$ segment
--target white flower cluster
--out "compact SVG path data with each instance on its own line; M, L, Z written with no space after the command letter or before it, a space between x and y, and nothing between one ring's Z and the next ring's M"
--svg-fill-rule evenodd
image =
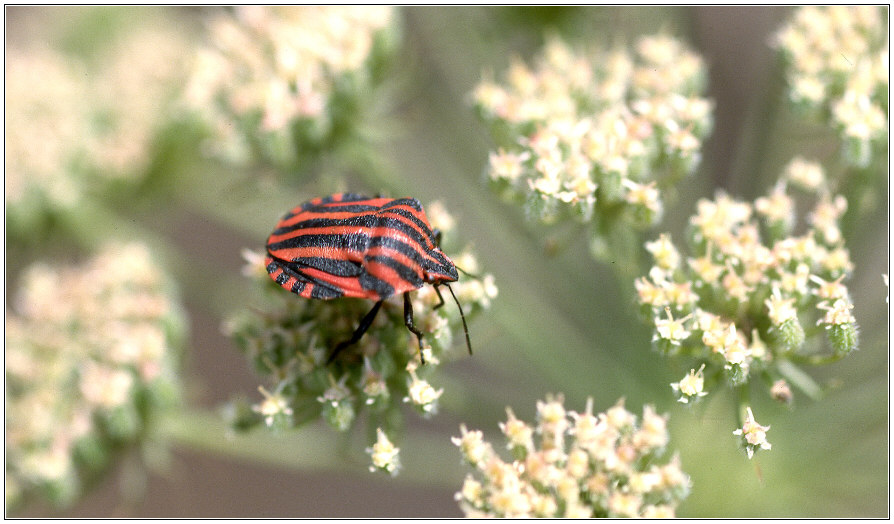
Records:
M199 52L186 93L188 103L213 125L218 140L214 146L222 156L245 161L251 147L262 147L266 155L278 160L293 160L299 143L304 142L318 147L327 140L334 126L344 124L338 118L352 118L357 109L352 99L361 96L372 80L368 62L375 49L377 36L389 26L394 15L392 8L383 6L239 6L231 13L221 14L209 24L209 46Z
M31 213L43 208L56 209L73 207L87 190L86 184L122 177L142 176L150 161L152 140L163 124L174 97L174 91L185 74L180 61L186 47L184 38L161 21L138 26L100 51L90 64L70 57L46 46L10 47L6 60L6 197L15 215Z
M877 149L887 144L888 130L888 98L889 70L887 18L887 6L804 6L796 10L790 22L775 35L774 42L787 59L790 97L795 104L830 120L845 142L847 157L859 166L866 166L871 159L873 147Z
M681 470L677 455L664 465L657 463L669 440L665 417L656 414L650 406L645 406L641 422L634 414L625 410L622 400L604 413L593 415L591 398L584 413L566 412L562 396L537 403L537 425L533 427L515 417L511 409L507 409L508 421L499 425L515 458L510 462L504 461L484 439L481 431L470 431L461 425L461 436L451 439L461 450L465 461L475 469L476 475L467 476L461 490L455 495L466 517L567 517L578 518L601 517L673 517L676 506L688 495L690 478ZM540 437L535 444L534 434Z
M148 249L140 244L110 246L82 268L35 263L25 272L16 311L6 313L6 489L8 505L35 489L60 503L75 497L90 468L100 468L120 445L137 441L145 432L146 419L153 411L176 400L177 390L175 345L182 329L180 313L163 274L151 260Z
M663 212L660 190L693 171L699 160L702 141L712 128L712 103L702 96L706 77L703 61L676 39L666 36L650 36L639 39L633 54L624 49L589 54L577 53L558 38L551 38L532 68L514 59L502 84L486 79L476 87L472 96L482 118L490 124L499 149L491 153L488 173L497 190L507 196L524 202L530 215L547 223L569 214L585 221L607 219L625 208L629 222L643 227L655 223Z
M798 158L791 162L772 191L751 204L721 194L713 200L700 200L697 214L690 219L693 256L684 259L666 234L646 245L655 262L648 275L635 282L639 300L654 321L656 346L665 353L693 356L707 364L708 373L703 366L672 386L681 394L680 401L684 403L704 395L704 375L714 376L713 366L722 366L733 385L746 382L753 365L763 368L779 358L802 362L800 351L806 337L825 331L836 359L855 349L857 329L847 288L842 282L853 269L838 223L848 204L843 197L829 194L821 166ZM805 190L814 201L812 212L806 214L805 225L798 224L793 187ZM811 317L817 322L804 328L802 321ZM815 355L806 362L821 363ZM803 228L801 235L792 233Z

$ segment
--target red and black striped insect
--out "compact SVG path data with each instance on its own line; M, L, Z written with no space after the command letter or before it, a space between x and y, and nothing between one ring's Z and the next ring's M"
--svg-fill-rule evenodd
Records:
M423 333L413 324L413 313L409 293L427 283L433 285L440 301L435 308L445 305L438 286L446 286L457 304L462 319L468 350L472 352L466 322L460 305L448 283L459 280L456 266L439 248L440 233L433 230L420 203L414 198L371 198L355 194L343 193L314 199L296 207L281 219L267 241L266 268L271 278L285 289L306 298L327 300L342 297L352 297L376 300L375 305L361 320L351 338L338 344L328 358L331 363L343 349L358 342L371 325L384 300L401 292L404 298L404 321L408 329L417 336L422 359Z

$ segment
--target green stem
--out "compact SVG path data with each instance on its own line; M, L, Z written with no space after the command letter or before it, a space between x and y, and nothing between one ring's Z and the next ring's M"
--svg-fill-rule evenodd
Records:
M736 409L736 419L738 422L738 427L743 428L746 417L746 409L750 404L750 390L747 384L735 387Z
M791 360L784 360L780 359L775 367L785 379L800 390L814 401L819 400L822 396L822 389L809 375L793 364Z
M335 431L322 425L308 425L294 431L276 433L265 430L235 434L215 412L185 409L168 415L158 422L160 436L181 447L226 458L300 472L325 472L366 473L371 459L360 452L344 455L351 449L362 449L363 446L344 447L342 438L334 438ZM385 475L369 473L371 479L416 485L420 484L445 488L459 488L464 475L459 452L445 435L411 434L400 443L402 468L399 475L393 479Z
M849 354L847 353L836 353L828 355L808 355L790 354L785 357L792 362L805 365L818 366L831 364L837 362Z

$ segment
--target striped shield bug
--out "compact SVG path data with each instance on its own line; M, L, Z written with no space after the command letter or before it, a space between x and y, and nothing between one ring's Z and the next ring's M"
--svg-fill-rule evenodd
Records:
M402 292L404 300L404 324L417 337L422 361L423 334L414 324L409 292L427 284L433 285L440 302L435 308L445 305L439 289L442 284L450 291L461 315L468 351L472 352L466 321L460 304L448 283L459 280L456 266L439 248L439 232L433 230L419 201L412 198L371 198L355 194L343 193L314 199L296 207L281 219L267 240L265 264L269 276L283 288L305 298L327 300L342 297L351 297L375 300L374 306L360 321L351 338L337 344L327 360L331 363L342 350L358 342L371 325L385 300Z

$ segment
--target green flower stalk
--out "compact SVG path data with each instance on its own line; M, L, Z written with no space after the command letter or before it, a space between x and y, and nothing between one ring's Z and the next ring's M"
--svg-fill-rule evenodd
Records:
M767 381L768 392L780 401L791 402L791 392L784 377L809 393L817 389L813 383L803 384L806 374L797 371L794 364L819 365L837 361L857 348L857 323L851 312L850 294L843 282L851 273L852 265L838 224L848 205L844 198L830 193L821 167L799 158L791 162L770 194L747 204L720 193L714 200L699 200L697 214L690 219L689 243L692 255L684 259L667 234L645 245L656 263L646 276L635 282L641 307L655 327L654 345L664 355L694 358L701 366L673 385L680 402L692 402L718 386L722 376L732 386L739 388L758 376ZM812 205L812 209L798 217L798 205Z
M187 102L210 127L213 138L210 147L217 156L240 163L261 159L285 170L312 163L320 155L361 137L361 117L373 103L371 95L385 78L384 67L394 50L397 27L392 21L396 16L393 8L380 6L334 6L294 7L241 6L230 12L222 12L208 25L208 45L196 57L193 74L185 93Z
M703 60L672 37L659 35L639 38L633 54L624 49L579 53L557 38L551 38L532 67L514 59L502 84L485 78L472 92L478 114L490 127L498 149L491 153L487 174L495 191L507 198L523 204L529 217L547 224L570 218L591 224L593 252L600 258L609 254L606 249L627 243L619 240L632 228L642 230L658 222L663 214L663 193L695 169L699 162L701 144L712 128L712 103L703 97L706 75Z
M584 413L565 411L563 397L559 395L537 403L537 425L532 426L516 418L511 409L507 408L508 420L499 426L507 441L506 447L512 454L511 462L504 461L484 439L482 431L471 431L461 425L461 436L451 439L461 450L465 461L474 469L474 474L467 476L456 498L467 517L569 517L578 518L601 517L673 517L676 506L689 494L690 479L681 469L678 455L663 465L659 463L669 441L665 417L658 415L650 405L644 408L641 420L624 408L623 400L605 412L594 416L592 399L588 399Z
M183 337L184 319L166 276L152 261L147 248L141 244L111 245L82 267L62 267L40 263L33 265L24 273L15 311L7 311L6 358L6 503L8 509L36 494L60 504L71 502L83 492L86 483L113 464L125 446L138 445L147 438L154 417L177 401L179 394L177 351Z
M374 322L358 343L344 349L333 362L327 362L335 345L351 338L358 322L372 306L368 300L345 298L326 301L301 298L284 290L267 275L262 254L246 251L247 273L268 291L269 306L234 316L226 323L225 330L271 385L260 390L264 398L259 403L237 409L232 422L236 428L246 429L262 424L272 428L291 428L320 417L338 432L348 431L365 417L370 427L378 429L370 453L374 467L392 474L397 472L397 451L390 442L402 427L403 405L408 404L423 417L435 415L443 390L429 382L449 349L464 345L462 321L458 309L449 303L436 308L441 303L436 290L428 284L411 293L415 325L425 336L421 356L417 340L405 327L402 296L385 300ZM490 274L478 278L464 277L450 284L468 320L487 309L498 291ZM451 237L454 222L439 203L428 206L428 216L433 226L441 231L445 240ZM479 274L478 264L469 250L451 251L448 243L444 252L462 269L471 274Z
M790 21L775 36L773 42L786 61L790 100L801 110L835 129L843 143L844 155L849 164L859 167L867 167L873 159L886 159L888 137L888 92L889 70L887 27L887 6L807 6L796 9Z

